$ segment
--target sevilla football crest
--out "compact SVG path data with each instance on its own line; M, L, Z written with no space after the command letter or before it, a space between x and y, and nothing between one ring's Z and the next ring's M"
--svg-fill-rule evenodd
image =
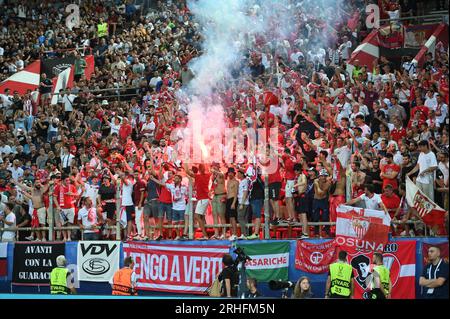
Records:
M370 222L369 218L366 218L361 216L359 217L353 216L351 222L352 228L356 234L358 239L363 239L369 228Z

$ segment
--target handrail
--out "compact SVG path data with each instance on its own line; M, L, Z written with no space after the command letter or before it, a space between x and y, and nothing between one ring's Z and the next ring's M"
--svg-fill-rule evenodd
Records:
M424 15L418 16L404 17L389 19L379 19L380 23L385 22L399 21L410 20L416 20L430 18L438 18L444 21L444 18L450 16L447 14L434 14L432 15Z

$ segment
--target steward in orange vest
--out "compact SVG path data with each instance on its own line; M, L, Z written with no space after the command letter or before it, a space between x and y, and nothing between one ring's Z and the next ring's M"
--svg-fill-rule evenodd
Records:
M138 295L134 289L135 285L134 262L131 256L124 259L124 267L116 272L113 277L112 282L112 295Z

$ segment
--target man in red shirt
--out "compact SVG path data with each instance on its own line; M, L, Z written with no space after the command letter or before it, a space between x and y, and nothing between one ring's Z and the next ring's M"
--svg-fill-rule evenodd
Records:
M295 163L292 156L291 157L291 152L289 148L285 148L284 153L282 156L282 161L285 171L285 175L286 183L285 192L286 206L288 211L289 217L288 221L293 223L296 222L296 215L294 205L294 201L293 194L295 182L296 174L294 168Z
M129 123L128 118L124 117L122 121L122 124L119 129L119 135L120 139L122 142L126 142L129 135L130 137L132 133L132 127Z
M206 210L209 204L209 185L211 177L211 173L206 172L205 164L199 164L199 172L196 174L188 168L187 164L185 162L185 168L186 174L194 179L196 191L197 204L195 210L195 217L201 229L203 236L204 237L200 239L208 239L205 227L205 218Z
M135 221L138 235L133 238L139 240L146 240L149 238L144 237L143 230L143 226L144 224L142 219L143 215L143 209L144 203L146 196L146 182L142 179L139 171L134 171L134 177L137 183L133 187L133 201L135 205Z
M271 155L270 147L267 147L266 152L266 158L261 160L261 166L266 167L266 169L271 170L268 174L269 197L269 201L273 209L274 217L270 224L278 225L281 219L280 209L279 205L280 193L282 184L282 180L280 172L280 164L276 154ZM273 165L277 169L270 169Z
M381 167L381 171L380 176L383 181L383 186L382 184L383 190L386 185L390 185L394 188L392 189L397 189L398 187L398 178L397 178L400 171L400 166L394 163L393 162L393 154L391 153L387 153L386 156L386 161L387 163Z
M391 218L392 219L393 219L396 213L396 212L400 205L401 201L398 195L395 194L392 186L388 184L383 189L383 194L381 195L381 199L384 205L388 211ZM395 234L396 226L398 225L392 225L391 228L392 233Z
M163 238L163 234L162 227L164 219L164 215L166 215L166 219L170 225L172 222L172 195L170 191L165 186L161 186L159 194L159 201L160 205L158 217L158 226L160 234L156 240L160 240ZM167 175L163 177L158 177L162 179L163 184L172 183L172 179L174 174L170 169L166 173ZM171 239L172 231L169 231L169 239Z
M66 225L71 226L74 224L75 212L75 204L78 194L76 187L71 183L69 176L64 174L61 178L61 183L55 186L53 195L56 208L58 213L55 214L55 222L57 226L62 226ZM63 241L71 241L71 230L67 230L62 232L63 236Z
M392 120L394 127L391 131L390 134L393 140L398 144L400 140L404 137L406 137L406 129L403 127L402 122L398 117L394 117Z

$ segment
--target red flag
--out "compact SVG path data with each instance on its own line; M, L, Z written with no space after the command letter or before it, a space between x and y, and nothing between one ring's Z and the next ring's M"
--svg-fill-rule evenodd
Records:
M429 198L413 183L408 176L406 179L406 198L408 203L411 207L415 208L422 219L426 224L431 226L436 225L443 225L445 221L445 210L440 207Z
M399 241L397 242L390 242L384 246L383 257L384 266L389 269L392 286L391 299L415 299L415 288L416 256L415 252L416 246L416 241ZM361 299L364 292L369 290L366 284L366 279L370 272L370 264L372 263L373 251L367 252L356 251L355 249L351 250L344 248L348 253L348 262L352 265L354 273L354 287L355 285L354 296L355 299Z
M335 261L336 246L335 245L334 240L329 241L324 243L316 244L306 242L298 239L296 247L295 268L310 273L318 274L327 272L329 268L329 264Z
M339 246L345 246L351 249L355 248L361 250L379 251L383 249L383 245L388 242L388 237L391 218L382 211L356 208L355 207L340 205L337 209L336 240L336 244Z

